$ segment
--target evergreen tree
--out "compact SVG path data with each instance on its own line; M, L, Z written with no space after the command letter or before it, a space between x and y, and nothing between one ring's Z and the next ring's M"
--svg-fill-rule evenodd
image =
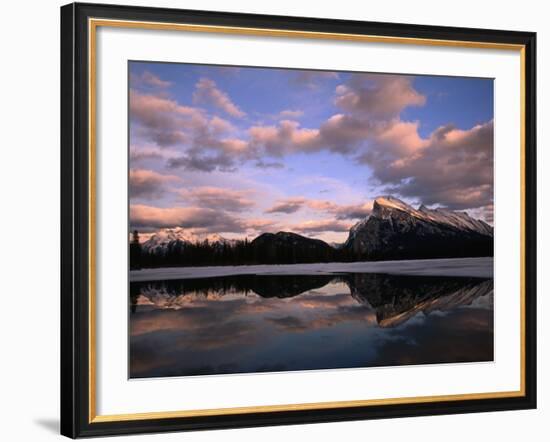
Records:
M141 256L142 258L142 252L141 245L139 239L139 234L137 230L132 231L132 239L130 243L130 252L129 256L130 262L130 270L139 269L142 267Z

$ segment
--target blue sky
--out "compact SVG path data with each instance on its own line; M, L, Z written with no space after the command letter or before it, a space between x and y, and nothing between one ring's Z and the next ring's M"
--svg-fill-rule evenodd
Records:
M219 233L229 237L253 237L264 231L290 230L329 241L344 241L350 226L369 213L373 198L389 193L409 203L463 210L492 223L493 175L493 81L489 79L314 71L141 62L130 62L130 162L131 224L144 231L179 225L198 233Z

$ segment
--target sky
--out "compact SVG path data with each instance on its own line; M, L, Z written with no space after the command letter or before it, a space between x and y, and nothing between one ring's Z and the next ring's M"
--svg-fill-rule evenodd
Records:
M146 234L162 228L180 226L195 234L219 234L227 238L253 238L264 232L290 231L330 242L345 242L350 227L370 214L373 199L381 195L391 195L410 204L464 211L491 224L493 220L493 83L491 79L242 67L146 62L129 62L129 114L130 156L129 167L130 227Z

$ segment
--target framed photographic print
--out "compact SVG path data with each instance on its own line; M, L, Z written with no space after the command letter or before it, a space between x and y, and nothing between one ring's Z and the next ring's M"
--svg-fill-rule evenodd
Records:
M89 4L71 4L61 8L61 195L62 199L61 264L61 433L73 437L288 424L536 408L535 33Z

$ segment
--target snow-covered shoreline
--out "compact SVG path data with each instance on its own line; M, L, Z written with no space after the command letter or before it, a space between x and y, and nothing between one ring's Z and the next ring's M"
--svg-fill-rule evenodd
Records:
M273 265L223 266L199 267L181 267L134 270L130 271L130 282L136 282L213 277L256 274L263 275L306 275L344 273L379 273L413 275L440 276L480 277L489 278L493 277L493 257L482 257L480 258L461 258L391 261L339 263L295 264Z

